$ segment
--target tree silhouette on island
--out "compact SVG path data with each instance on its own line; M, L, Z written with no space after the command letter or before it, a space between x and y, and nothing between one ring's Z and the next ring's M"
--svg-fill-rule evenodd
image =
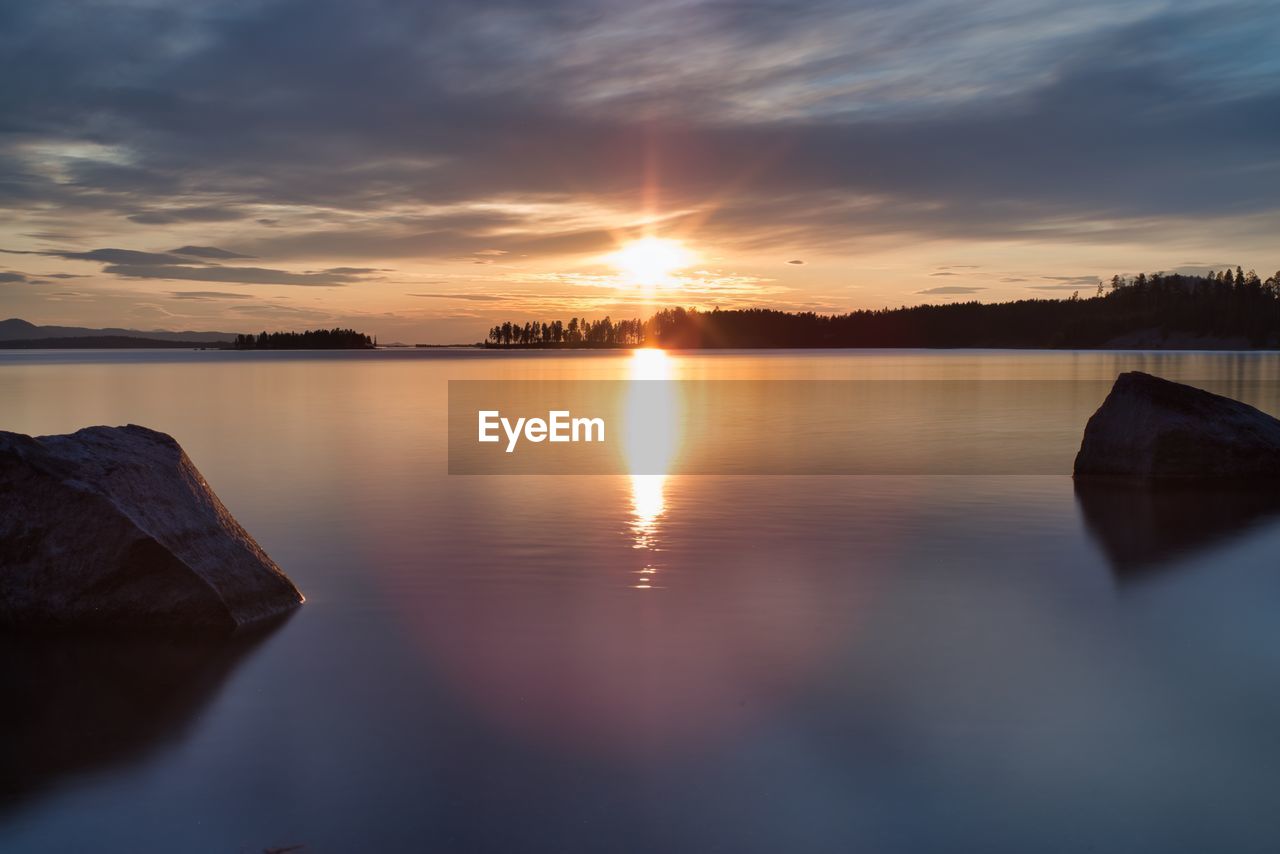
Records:
M288 350L311 349L376 349L376 339L350 329L335 328L331 329L308 330L301 332L262 332L257 335L237 335L233 344L235 350Z

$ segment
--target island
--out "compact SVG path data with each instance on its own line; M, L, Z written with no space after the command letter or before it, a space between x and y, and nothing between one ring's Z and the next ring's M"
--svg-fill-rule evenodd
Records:
M331 350L374 349L378 347L376 337L345 328L269 332L263 331L255 335L208 331L139 330L118 328L93 328L62 326L39 326L18 318L0 321L0 349L154 349L261 350Z
M377 345L376 338L351 329L341 328L309 330L301 332L262 332L257 335L237 335L233 342L233 349L240 350L349 350L376 349Z

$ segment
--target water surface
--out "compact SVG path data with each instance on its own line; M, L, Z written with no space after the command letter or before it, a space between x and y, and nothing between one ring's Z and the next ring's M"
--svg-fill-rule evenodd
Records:
M0 851L232 851L300 844L308 851L478 851L1273 852L1280 833L1280 686L1279 527L1272 495L1078 493L1067 473L1080 430L1117 371L1136 368L1235 394L1276 413L1280 358L1273 354L1002 352L678 353L663 368L672 379L1075 380L1096 391L1008 414L997 453L1060 453L1064 470L1035 476L448 476L445 403L448 379L628 379L636 370L629 354L402 352L350 353L82 352L0 353L0 428L43 435L93 424L140 423L175 435L234 514L307 594L308 604L272 635L235 648L82 646L5 641L0 660L13 701L5 704Z

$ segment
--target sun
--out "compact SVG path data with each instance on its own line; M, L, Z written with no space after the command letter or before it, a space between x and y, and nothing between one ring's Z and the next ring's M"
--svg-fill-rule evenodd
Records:
M626 278L628 284L653 287L673 284L672 274L694 262L694 254L679 241L667 238L645 237L628 242L606 259Z

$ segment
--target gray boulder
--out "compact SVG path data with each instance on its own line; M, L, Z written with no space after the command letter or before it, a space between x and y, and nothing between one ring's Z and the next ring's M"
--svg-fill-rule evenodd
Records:
M88 629L230 631L282 615L303 602L301 593L224 507L176 441L168 435L134 425L123 427L90 427L69 435L34 437L0 431L0 628L23 630Z
M1119 476L1148 479L1255 479L1280 477L1280 420L1238 401L1137 371L1120 374L1104 403L1088 421L1074 467L1076 477Z

